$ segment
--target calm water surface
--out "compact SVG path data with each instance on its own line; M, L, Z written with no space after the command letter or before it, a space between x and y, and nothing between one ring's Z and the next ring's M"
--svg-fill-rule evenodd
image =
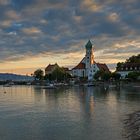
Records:
M54 90L44 89L39 87L31 86L22 86L4 87L0 86L0 140L123 140L122 134L123 132L123 125L122 121L126 114L131 113L140 109L140 93L139 89L125 88L119 90L114 88L110 89L101 87L90 87L86 88L82 87L76 87L66 88Z

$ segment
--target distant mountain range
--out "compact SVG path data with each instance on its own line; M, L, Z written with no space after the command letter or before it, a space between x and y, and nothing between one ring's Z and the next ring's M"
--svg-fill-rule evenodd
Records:
M30 76L20 75L9 73L0 73L0 81L5 81L9 80L16 81L33 81L34 79L34 78Z

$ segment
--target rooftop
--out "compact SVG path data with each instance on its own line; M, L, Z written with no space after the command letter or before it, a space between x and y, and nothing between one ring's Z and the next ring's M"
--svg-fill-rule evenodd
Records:
M78 65L73 68L74 69L85 69L85 63L80 62Z
M106 64L98 63L96 63L100 70L102 70L106 72L109 72L109 69Z
M50 63L45 69L45 71L52 71L55 67L59 67L57 63L53 64L51 65Z
M89 40L85 46L86 49L91 49L92 48L92 44L90 40Z

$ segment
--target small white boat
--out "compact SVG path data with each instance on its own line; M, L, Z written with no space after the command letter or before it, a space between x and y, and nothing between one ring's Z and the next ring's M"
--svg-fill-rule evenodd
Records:
M44 89L56 89L56 86L54 84L51 84L44 86Z
M31 85L31 82L27 82L26 86L27 85Z
M15 82L10 81L12 82L7 83L4 85L2 86L5 87L10 87L15 84L13 83Z
M11 87L12 85L11 86L8 82L7 84L3 85L3 87Z

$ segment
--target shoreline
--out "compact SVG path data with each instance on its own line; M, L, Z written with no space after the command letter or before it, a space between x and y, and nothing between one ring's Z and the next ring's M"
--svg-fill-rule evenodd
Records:
M139 140L140 138L140 111L137 111L131 114L128 114L126 120L125 118L124 122L125 136L124 137L131 140Z

